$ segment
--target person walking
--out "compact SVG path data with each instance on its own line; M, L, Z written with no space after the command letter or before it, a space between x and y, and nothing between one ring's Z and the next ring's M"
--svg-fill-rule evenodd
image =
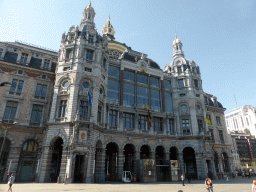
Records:
M213 192L213 184L210 178L207 178L205 182L206 186L206 188L209 192Z
M181 178L183 186L185 186L184 183L184 176L185 175L181 174Z
M256 192L256 180L253 180L252 188L252 192Z
M11 189L13 182L14 184L14 177L12 173L10 178L9 176L8 182L9 188L7 192L11 191L12 192L12 187Z

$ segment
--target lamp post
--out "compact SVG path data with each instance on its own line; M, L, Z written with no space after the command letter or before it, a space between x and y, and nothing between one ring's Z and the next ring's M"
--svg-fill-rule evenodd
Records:
M0 88L2 86L8 87L12 86L12 83L8 82L3 82L0 84Z

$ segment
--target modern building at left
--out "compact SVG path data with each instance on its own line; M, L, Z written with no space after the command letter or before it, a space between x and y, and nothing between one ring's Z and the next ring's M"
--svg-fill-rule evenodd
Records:
M231 143L226 129L224 115L225 108L220 104L215 96L203 92L200 68L194 61L186 59L182 49L183 45L177 36L172 43L173 50L172 61L162 69L156 61L148 58L146 54L134 50L125 44L115 40L115 31L109 19L100 34L97 30L94 23L95 11L90 3L84 10L80 26L71 26L68 32L60 37L61 44L59 52L49 50L19 42L0 42L0 82L9 82L13 85L9 88L1 87L0 96L0 120L3 126L0 133L0 144L4 143L1 158L1 174L4 181L8 172L15 173L17 182L33 181L42 182L53 182L84 183L114 181L121 181L123 171L130 171L139 182L172 181L177 181L181 174L190 175L195 179L204 179L208 176L214 179L219 179L224 174L232 172L233 168L232 154L230 149Z

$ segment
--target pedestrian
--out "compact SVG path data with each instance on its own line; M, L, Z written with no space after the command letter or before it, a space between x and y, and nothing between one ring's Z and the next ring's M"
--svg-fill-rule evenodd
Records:
M228 176L227 174L225 179L228 183L229 180Z
M181 174L181 178L183 186L185 186L184 183L184 176L185 175Z
M206 181L206 188L209 192L213 192L213 184L210 178L207 178Z
M13 182L14 184L14 177L12 173L10 178L9 176L8 182L9 188L7 192L11 191L12 192L12 187L11 189Z
M256 180L253 180L252 188L252 192L256 192Z
M235 175L232 171L232 176L234 180L235 176Z

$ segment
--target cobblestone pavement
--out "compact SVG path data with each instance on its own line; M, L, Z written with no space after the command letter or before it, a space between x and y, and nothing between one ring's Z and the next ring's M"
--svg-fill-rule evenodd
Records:
M117 183L92 184L49 184L45 183L41 184L35 183L28 183L24 184L20 183L14 183L13 187L13 192L62 192L66 191L79 192L83 191L92 192L163 192L208 192L205 188L204 181L202 180L193 181L189 184L185 180L185 186L182 186L181 182L174 182L166 183L168 182L156 183L145 183L147 184L139 183L133 183L129 184ZM251 187L253 179L244 179L240 178L231 179L228 183L222 180L213 180L213 188L214 192L251 192ZM0 184L0 191L8 191L8 184Z

